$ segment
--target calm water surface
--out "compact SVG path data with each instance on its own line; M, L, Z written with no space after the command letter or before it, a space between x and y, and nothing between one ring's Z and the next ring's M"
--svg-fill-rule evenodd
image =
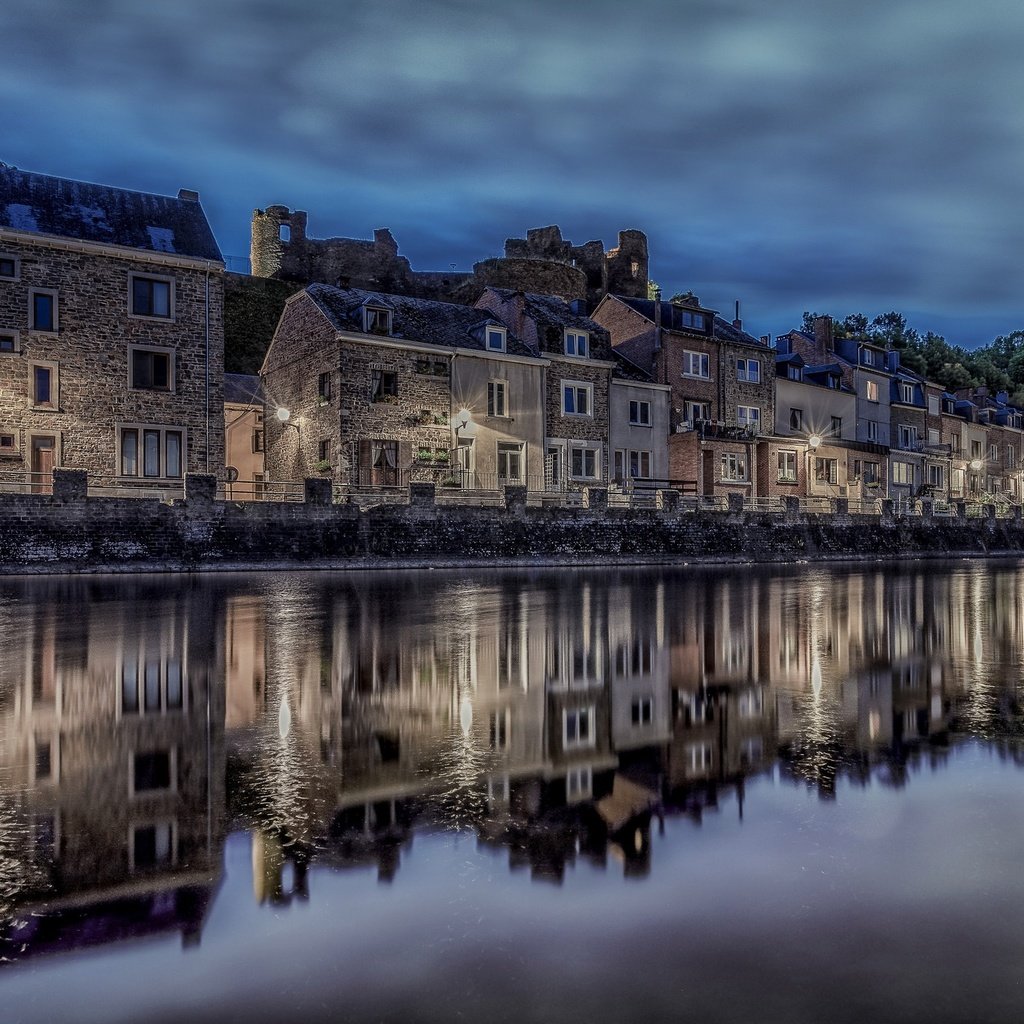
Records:
M1020 702L1024 653L1024 572L1019 565L964 563L923 568L507 572L0 580L0 1018L4 1021L589 1021L816 1022L1019 1021L1024 1019L1024 719Z

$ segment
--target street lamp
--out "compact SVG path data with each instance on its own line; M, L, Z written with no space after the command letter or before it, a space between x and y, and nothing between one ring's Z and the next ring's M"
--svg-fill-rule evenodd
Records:
M291 426L299 433L299 427L297 423L290 422L291 417L291 413L289 409L280 405L276 411L276 417L283 426Z

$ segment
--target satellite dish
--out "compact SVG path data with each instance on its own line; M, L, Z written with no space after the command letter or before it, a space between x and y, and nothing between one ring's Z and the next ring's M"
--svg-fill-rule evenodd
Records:
M237 482L239 474L237 468L229 465L226 469L226 481L229 483Z

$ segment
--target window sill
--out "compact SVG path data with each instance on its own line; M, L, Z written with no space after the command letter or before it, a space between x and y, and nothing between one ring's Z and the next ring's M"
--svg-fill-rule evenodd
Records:
M638 423L640 422L629 421L629 427L636 427L646 429L652 429L653 425L649 423Z
M129 312L127 317L132 320L140 320L149 323L157 323L170 324L174 323L176 318L173 316L167 316L144 314Z
M698 380L707 382L711 382L710 376L704 376L700 375L690 374L684 372L680 375L684 378L694 380Z
M568 412L563 410L562 416L570 418L583 419L592 419L594 418L593 414L587 413L576 413Z
M798 486L798 481L794 479L786 478L781 478L777 480L777 484L781 486Z

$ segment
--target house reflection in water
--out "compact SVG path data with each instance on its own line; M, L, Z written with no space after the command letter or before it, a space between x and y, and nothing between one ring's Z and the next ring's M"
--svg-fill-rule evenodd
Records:
M372 868L385 884L398 879L404 850L423 832L466 831L538 881L561 883L577 862L610 866L640 878L657 866L651 825L681 814L698 823L721 806L757 799L752 776L781 777L835 800L841 784L901 786L915 766L939 765L959 736L978 736L1016 757L1008 738L1021 730L1019 650L1024 649L1024 589L1019 572L877 570L781 572L634 571L242 577L168 586L140 580L8 582L0 594L0 719L7 798L0 806L1 896L10 913L3 936L17 956L160 931L197 939L218 881L226 831L251 832L254 898L277 908L316 896L316 869Z
M113 600L92 600L96 587L84 580L12 584L18 613L3 622L3 657L0 661L0 720L6 793L5 844L23 867L16 890L2 896L18 913L3 925L2 943L22 957L159 932L178 931L186 943L197 941L220 873L224 807L223 694L216 671L220 640L207 596L202 591L137 581L121 583Z

